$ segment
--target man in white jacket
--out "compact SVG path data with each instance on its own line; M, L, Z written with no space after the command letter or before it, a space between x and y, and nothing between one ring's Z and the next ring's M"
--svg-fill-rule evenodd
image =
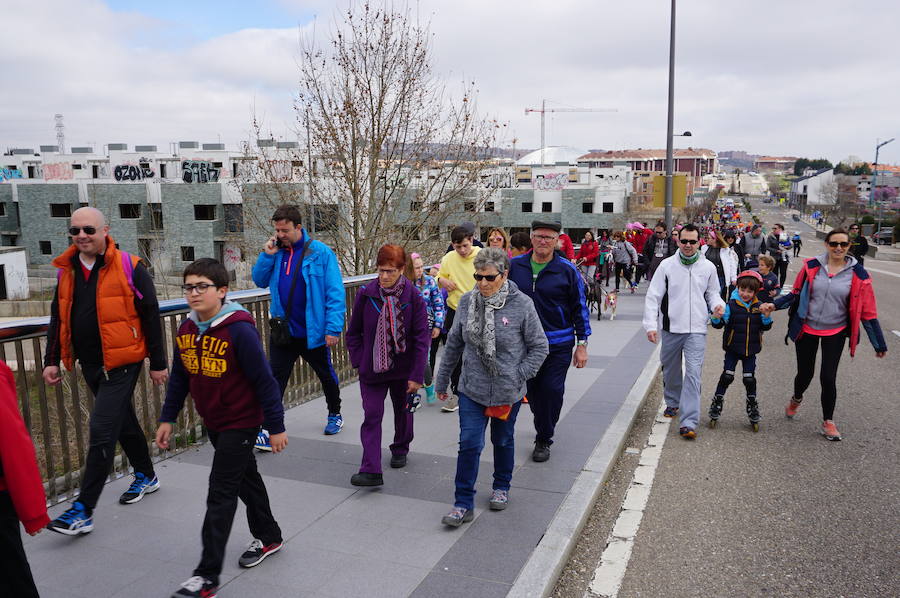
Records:
M715 266L703 257L699 249L699 230L691 223L680 229L678 239L679 249L675 254L663 260L657 268L646 295L643 323L649 341L655 343L660 339L659 327L662 320L661 356L667 417L674 417L680 412L680 435L687 439L695 438L700 413L701 373L705 350L707 328L710 310L718 318L724 314L725 304L720 296L720 287ZM682 375L682 360L686 371Z

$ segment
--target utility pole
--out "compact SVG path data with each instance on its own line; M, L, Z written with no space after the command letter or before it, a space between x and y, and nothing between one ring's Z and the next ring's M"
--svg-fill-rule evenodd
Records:
M876 150L875 161L873 165L873 178L870 193L870 202L874 207L876 184L877 186L877 169L879 152L881 147L892 142L896 138L892 138L883 142L877 143ZM879 218L876 227L876 234L880 231L882 216L881 204L879 204Z
M526 116L532 112L540 113L541 117L541 165L544 165L545 147L545 114L548 112L617 112L617 109L601 109L579 108L553 108L547 109L546 106L547 99L542 100L541 108L526 108L525 111Z
M64 132L65 126L63 122L63 114L55 114L55 125L57 140L58 150L60 154L65 154L65 134Z
M674 89L674 68L675 32L676 0L671 0L670 36L669 61L668 106L668 112L666 146L665 198L665 220L667 232L672 230L673 192L673 176L674 172L673 155Z

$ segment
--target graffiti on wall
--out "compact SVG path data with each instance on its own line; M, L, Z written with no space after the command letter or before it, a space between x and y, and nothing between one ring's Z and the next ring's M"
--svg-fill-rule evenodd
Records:
M23 178L21 170L16 169L0 168L0 182L6 181L12 179L19 179Z
M71 163L46 163L42 165L43 179L46 180L70 180L74 178L73 169Z
M552 173L541 176L540 174L532 180L533 189L543 191L557 191L565 189L568 181L568 173Z
M515 186L514 178L512 172L507 172L505 173L494 173L481 175L482 184L484 188L492 189L505 188L511 188Z
M182 180L186 183L198 183L217 182L219 178L220 169L213 166L212 162L192 160L184 160L182 163Z
M138 181L155 177L155 171L150 168L146 160L142 158L137 165L125 163L127 164L117 165L114 170L114 178L118 181ZM146 163L146 167L141 165Z
M241 261L241 250L237 245L227 244L224 246L223 259L223 264L228 271L235 270L238 265Z

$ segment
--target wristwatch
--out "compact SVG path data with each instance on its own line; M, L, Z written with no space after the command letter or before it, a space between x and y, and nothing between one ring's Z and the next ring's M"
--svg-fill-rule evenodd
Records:
M577 340L576 345L579 346L587 347L588 344L588 340L586 339L580 339L582 340Z

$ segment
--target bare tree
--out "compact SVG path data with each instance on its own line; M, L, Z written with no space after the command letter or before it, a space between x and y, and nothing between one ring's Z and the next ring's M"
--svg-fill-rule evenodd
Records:
M445 243L447 226L458 223L461 214L479 212L491 191L478 183L483 170L491 165L488 154L504 125L477 115L475 83L465 83L458 98L449 93L432 72L429 25L416 22L410 11L364 4L351 6L333 27L328 45L321 49L310 35L300 37L300 93L295 106L300 130L298 136L306 145L306 200L323 221L315 224L321 229L330 229L343 270L352 274L371 271L378 247L386 242L425 244Z

